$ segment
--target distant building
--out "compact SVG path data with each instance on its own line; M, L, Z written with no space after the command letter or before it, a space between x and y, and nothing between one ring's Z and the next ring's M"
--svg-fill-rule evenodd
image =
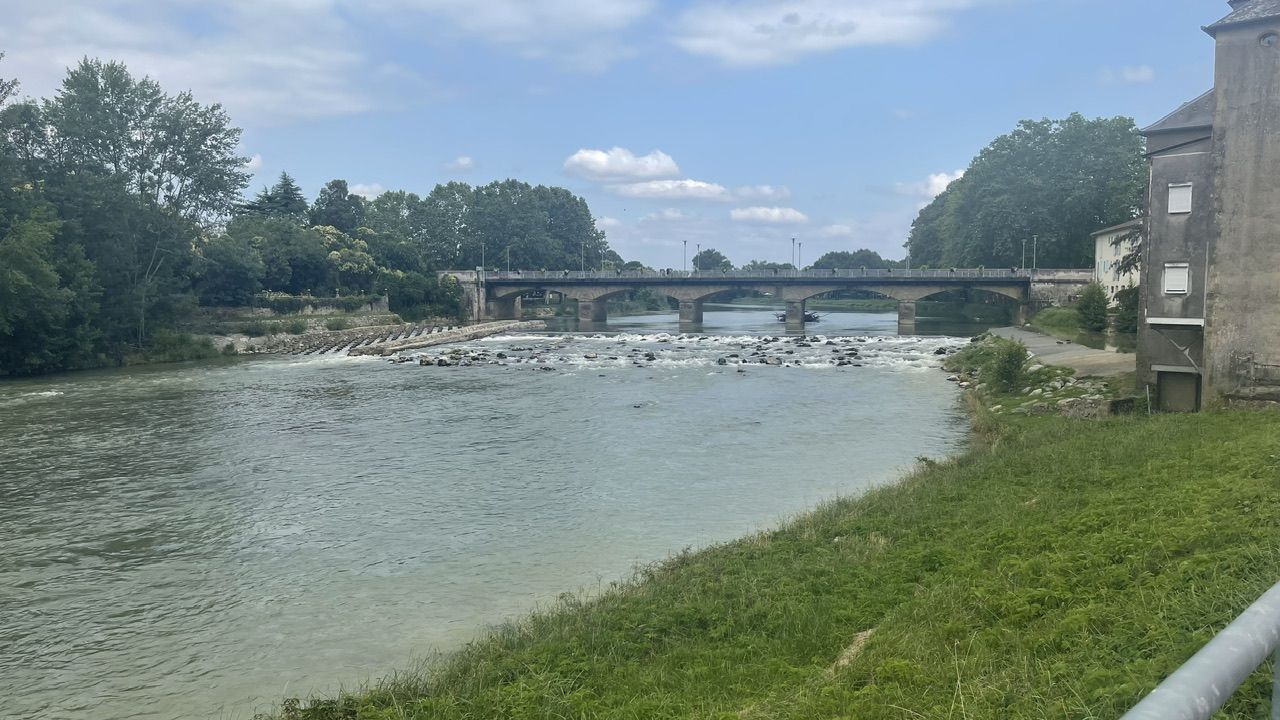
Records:
M1280 0L1230 0L1231 13L1204 29L1216 42L1215 87L1144 130L1151 170L1142 274L1142 316L1139 329L1138 370L1162 410L1194 411L1203 405L1280 403L1280 14Z
M1106 291L1109 303L1115 303L1118 291L1139 285L1139 269L1131 269L1123 273L1119 271L1122 260L1137 248L1142 227L1142 222L1139 218L1095 232L1092 236L1095 241L1095 261L1094 278Z

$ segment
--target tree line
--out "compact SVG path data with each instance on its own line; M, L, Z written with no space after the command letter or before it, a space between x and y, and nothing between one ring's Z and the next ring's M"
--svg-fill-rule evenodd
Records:
M898 268L903 266L904 262L884 259L878 252L867 249L860 249L855 251L834 251L826 253L804 269L873 269ZM712 247L696 253L692 260L692 267L699 272L724 271L734 270L735 266L724 254ZM783 263L759 260L752 260L736 269L758 272L792 270L797 268L791 263Z
M52 98L17 101L18 81L0 78L0 376L117 364L179 331L203 306L246 305L262 292L318 296L388 294L393 310L408 318L462 312L458 286L436 280L435 270L511 263L513 267L575 268L622 261L609 249L584 200L563 189L507 180L475 188L459 182L439 185L424 197L405 191L386 192L369 201L351 192L344 180L331 180L311 202L287 173L246 202L242 194L250 178L238 149L241 133L219 105L202 105L188 92L168 94L151 78L136 78L120 63L85 59L70 69Z

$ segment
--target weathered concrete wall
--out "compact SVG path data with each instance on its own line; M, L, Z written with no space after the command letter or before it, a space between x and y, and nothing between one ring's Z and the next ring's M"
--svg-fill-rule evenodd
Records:
M1213 198L1217 219L1217 240L1211 247L1212 274L1208 294L1206 325L1206 402L1213 403L1227 396L1248 397L1259 394L1270 395L1280 388L1280 129L1280 45L1265 46L1259 41L1266 33L1280 33L1280 18L1218 30L1215 76L1217 101L1212 162L1218 178Z
M1155 319L1204 319L1208 276L1208 248L1216 232L1212 196L1214 177L1207 131L1202 131L1200 141L1189 146L1178 147L1150 157L1150 182L1147 199L1150 240L1144 249L1140 302L1143 312L1138 334L1138 376L1141 384L1156 384L1155 366L1181 367L1195 373L1202 366L1203 330L1199 327L1151 323ZM1164 276L1166 263L1188 263L1190 285L1186 294L1165 294ZM1169 184L1192 183L1192 210L1185 214L1169 214Z

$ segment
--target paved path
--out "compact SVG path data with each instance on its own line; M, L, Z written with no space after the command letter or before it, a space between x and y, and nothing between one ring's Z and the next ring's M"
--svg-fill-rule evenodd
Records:
M1092 349L1075 343L1061 341L1051 336L1012 327L992 329L992 333L1001 337L1021 341L1027 349L1045 363L1073 368L1078 376L1111 377L1134 371L1136 367L1136 355Z

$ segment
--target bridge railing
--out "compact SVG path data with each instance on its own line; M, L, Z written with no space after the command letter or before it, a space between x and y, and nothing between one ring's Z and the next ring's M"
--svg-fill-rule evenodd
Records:
M1280 720L1280 621L1280 582L1264 594L1192 657L1161 683L1137 705L1123 716L1120 720L1208 720L1269 656L1273 657L1271 719Z
M704 282L724 279L769 281L791 279L827 280L837 278L920 279L1022 279L1036 277L1048 271L1010 268L880 269L844 269L768 270L689 271L669 270L639 271L605 271L537 270L481 271L480 276L485 280L506 281L519 280L557 281L612 280L622 279L653 280L687 279Z

